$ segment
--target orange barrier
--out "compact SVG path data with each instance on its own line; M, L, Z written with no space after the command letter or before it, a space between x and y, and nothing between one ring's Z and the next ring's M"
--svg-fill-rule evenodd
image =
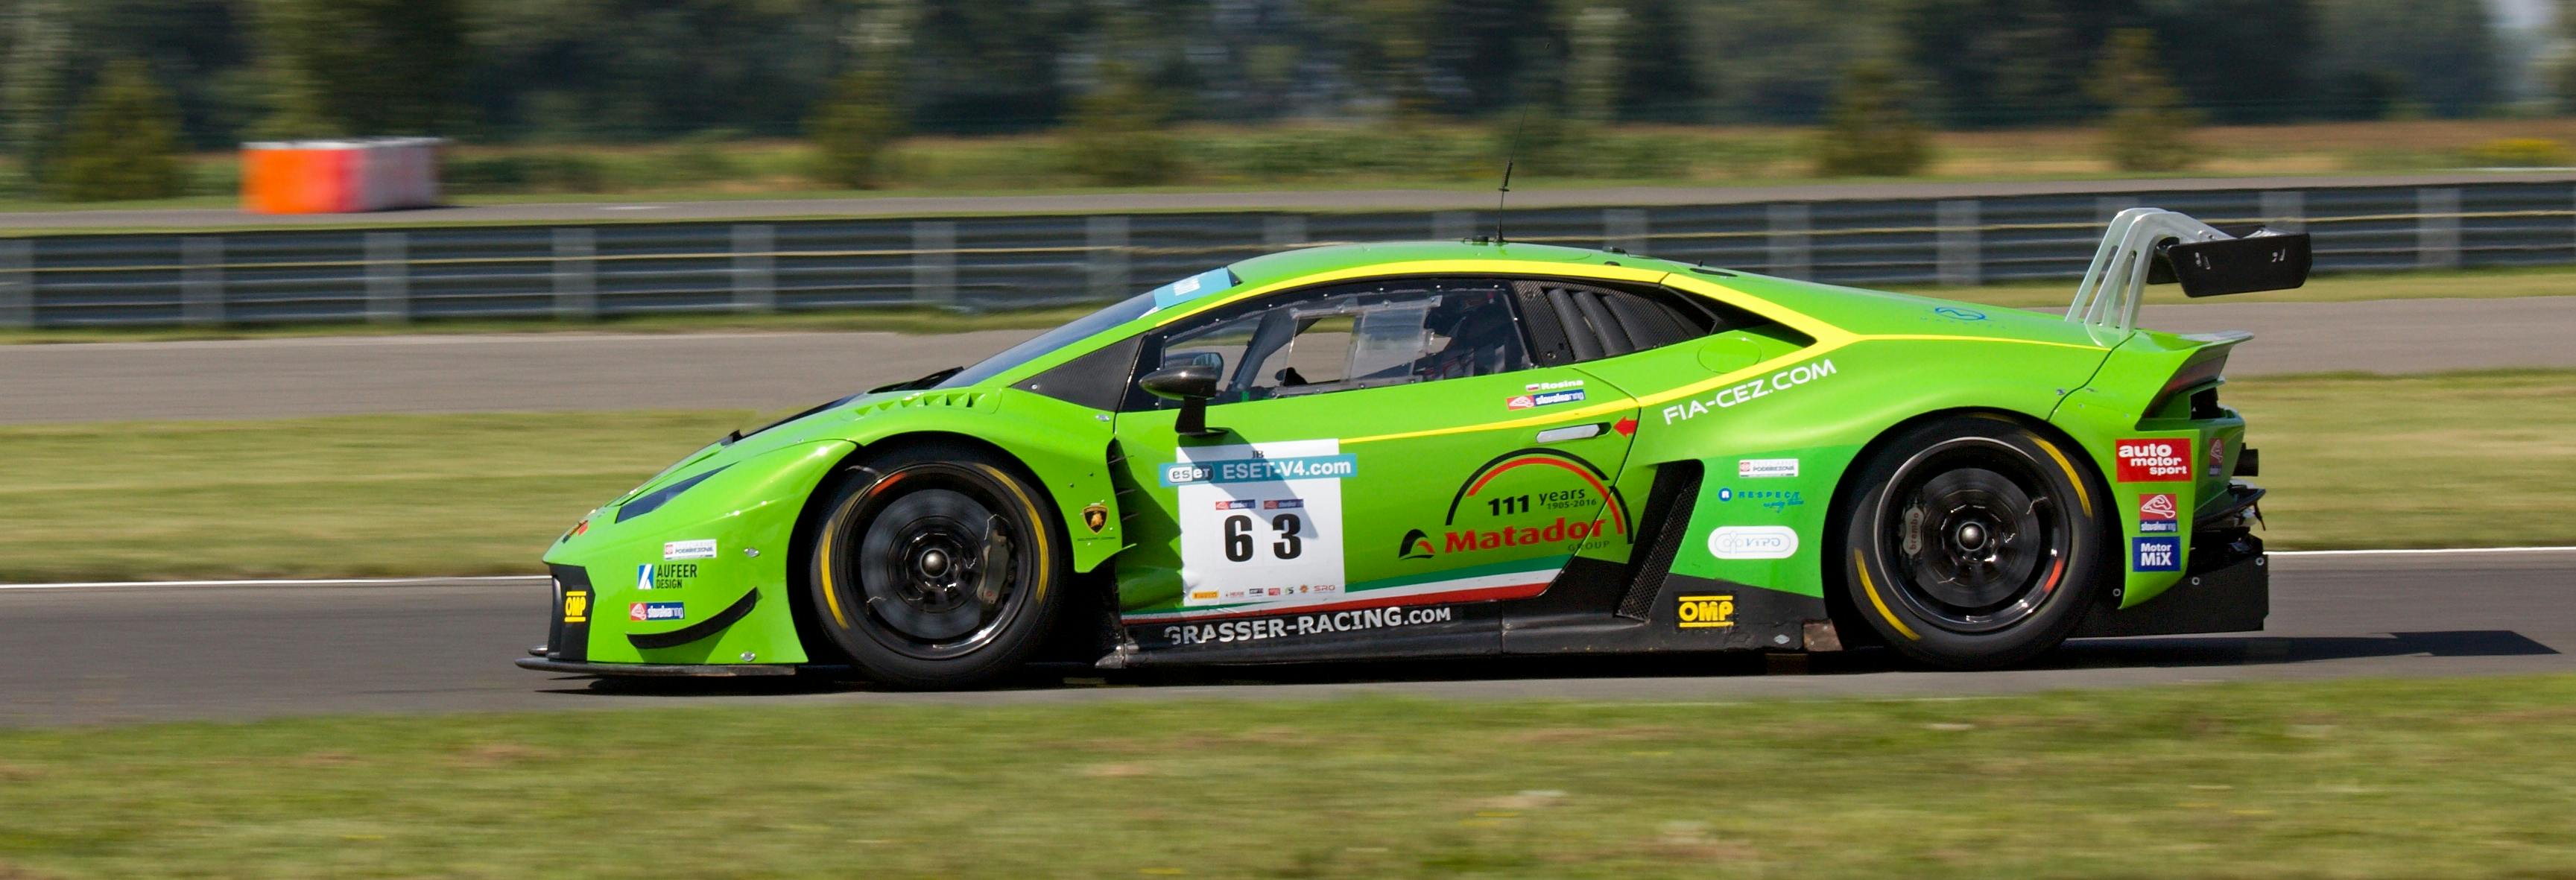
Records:
M345 213L432 206L438 203L436 148L444 141L433 138L378 138L353 140L249 143L242 150L242 202L245 212L269 214Z

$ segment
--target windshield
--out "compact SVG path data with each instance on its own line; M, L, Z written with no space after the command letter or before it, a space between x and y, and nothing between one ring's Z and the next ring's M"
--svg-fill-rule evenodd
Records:
M1220 268L1172 282L1105 307L1003 351L945 377L928 388L945 389L972 386L1094 334L1186 300L1233 287L1241 281L1228 269Z

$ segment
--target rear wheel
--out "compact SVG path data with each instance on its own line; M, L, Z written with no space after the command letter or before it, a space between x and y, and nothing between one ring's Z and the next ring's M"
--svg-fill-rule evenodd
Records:
M1038 491L1007 462L973 448L930 446L898 450L846 472L812 545L811 581L818 624L863 672L881 682L907 688L957 688L988 682L1019 667L1047 636L1063 603L1066 555L1059 527L1043 512Z
M1962 416L1938 420L1905 431L1863 467L1859 485L1867 487L1846 513L1845 583L1854 609L1898 652L1929 665L1958 669L1994 668L2021 662L2060 645L2112 579L2107 491L2063 449L2024 425L2001 418Z

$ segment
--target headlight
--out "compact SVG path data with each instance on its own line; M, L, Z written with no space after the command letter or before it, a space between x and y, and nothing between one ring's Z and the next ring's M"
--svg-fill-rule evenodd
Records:
M640 497L618 508L615 521L620 523L656 510L687 490L705 481L725 469L727 465L684 479Z

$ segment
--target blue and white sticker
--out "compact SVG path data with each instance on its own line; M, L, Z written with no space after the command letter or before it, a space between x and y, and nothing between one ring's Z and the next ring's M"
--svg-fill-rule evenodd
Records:
M676 621L685 619L685 604L681 602L645 602L630 604L630 621L636 622L655 621Z
M650 563L638 564L638 570L635 589L640 590L653 590L654 565Z
M1339 600L1344 586L1342 481L1356 473L1355 455L1341 452L1336 439L1180 448L1177 461L1162 466L1163 484L1173 487L1180 511L1183 606L1192 608L1279 600L1298 604Z
M1155 309L1169 308L1199 296L1228 289L1239 283L1229 268L1219 268L1187 277L1156 288L1152 292Z
M667 561L711 559L717 555L718 545L715 538L666 542L663 546L663 559Z
M2179 538L2170 537L2154 538L2133 538L2133 570L2140 572L2163 572L2180 571L2182 567Z

